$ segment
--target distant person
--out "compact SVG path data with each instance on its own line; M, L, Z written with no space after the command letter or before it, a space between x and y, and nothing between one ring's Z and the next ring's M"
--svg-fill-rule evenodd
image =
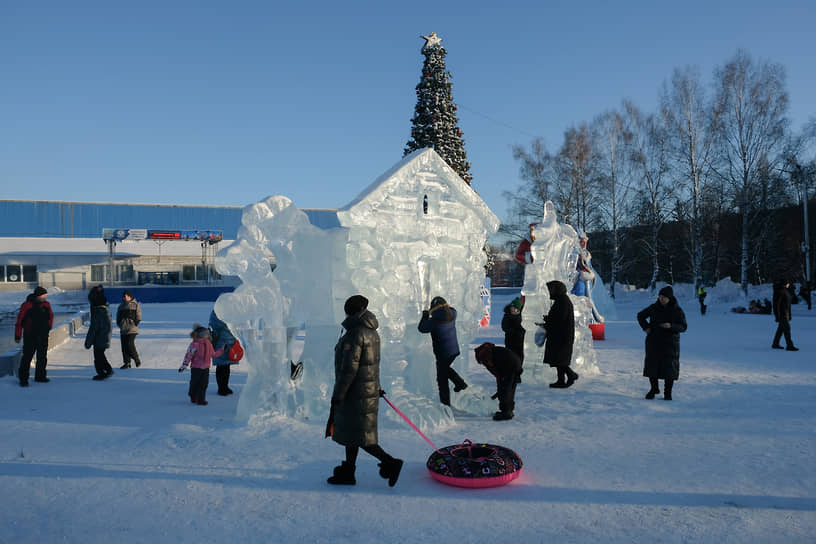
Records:
M523 365L524 355L523 347L526 331L522 324L522 316L523 304L520 297L515 297L504 309L504 315L501 323L501 327L505 334L505 347L509 349L515 353Z
M589 300L593 320L598 323L604 323L604 318L598 311L592 297L592 290L596 277L591 264L592 255L588 249L588 236L582 229L578 229L579 247L576 251L576 268L575 281L571 293L577 296L585 297Z
M792 342L790 325L791 315L790 283L786 280L778 280L774 285L772 308L775 320L778 324L777 329L772 344L772 348L777 349L783 349L779 342L784 333L786 344L786 350L791 351L799 351Z
M700 307L700 311L701 315L705 315L707 307L704 301L707 295L707 292L702 284L698 288L697 295Z
M454 383L454 392L458 392L467 388L467 384L452 367L453 362L460 354L455 324L457 313L455 308L451 307L443 297L437 296L431 300L431 309L423 311L421 319L418 325L418 330L422 333L431 333L433 349L436 360L436 373L440 402L445 405L450 405L450 397L449 380Z
M193 404L202 405L207 405L206 394L209 381L209 371L213 357L219 356L225 351L223 347L215 351L210 341L210 331L206 326L195 323L190 334L192 340L185 354L182 366L178 370L181 374L189 365L191 374L188 395Z
M131 359L137 367L141 366L140 358L135 346L135 338L139 331L138 326L141 321L142 317L141 309L138 303L134 298L130 290L125 290L122 295L123 301L119 306L117 311L116 320L117 325L120 329L120 338L123 361L123 365L119 368L124 369L131 368Z
M552 388L570 388L580 376L570 368L573 350L575 328L574 323L574 309L564 283L555 280L546 283L550 298L553 302L548 313L540 324L546 331L545 352L543 362L551 367L555 367L557 372L557 381L548 385Z
M511 350L505 347L497 346L489 342L482 344L474 350L477 362L482 365L497 379L497 394L499 402L499 410L492 416L495 421L511 420L514 416L514 399L516 387L519 382L522 371L522 363L519 357Z
M211 332L213 347L217 350L223 350L222 354L213 358L212 362L215 367L216 380L218 388L218 395L225 396L233 394L233 391L229 388L230 366L237 363L230 360L228 356L229 351L235 343L236 339L225 322L221 320L213 309L210 315L209 320L209 328Z
M94 363L96 374L92 379L96 381L104 380L110 377L114 372L106 357L105 352L110 346L112 334L112 320L103 286L99 285L92 288L89 293L88 298L90 305L90 323L84 345L87 350L93 348Z
M535 239L535 227L540 223L532 223L528 225L528 232L522 240L519 245L516 252L515 259L519 264L532 264L534 259L533 259L531 251L531 246Z
M395 486L404 462L387 454L378 443L378 417L379 397L384 394L380 387L379 377L380 361L380 338L377 332L378 322L374 314L367 309L368 301L363 295L354 295L346 300L344 307L346 316L342 324L345 332L336 345L334 354L335 382L331 399L331 411L327 433L336 442L345 447L345 461L335 468L327 482L334 485L355 485L356 461L360 448L379 460L379 475L388 480L389 486Z
M659 291L658 300L637 314L637 321L646 334L645 347L645 355L643 375L649 379L651 387L645 398L652 399L659 393L659 379L664 379L664 400L672 400L672 394L673 384L679 377L680 333L687 331L687 324L685 316L675 297L671 286L665 286Z
M30 365L36 352L35 382L46 383L50 381L46 374L48 343L49 333L53 323L53 312L47 299L47 290L39 285L27 297L25 302L20 306L15 326L15 333L14 338L16 343L23 341L22 355L18 372L20 387L29 387Z

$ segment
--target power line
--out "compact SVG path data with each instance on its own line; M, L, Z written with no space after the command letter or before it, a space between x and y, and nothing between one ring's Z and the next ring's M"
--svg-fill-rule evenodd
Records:
M478 112L466 106L463 106L459 103L457 103L457 107L467 111L473 114L481 117L495 124L499 125L517 132L534 139L540 137L518 128L505 122L498 120L480 112Z

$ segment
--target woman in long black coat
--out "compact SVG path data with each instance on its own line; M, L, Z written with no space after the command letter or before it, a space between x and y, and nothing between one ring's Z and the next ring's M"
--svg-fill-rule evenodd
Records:
M544 318L543 326L547 332L544 359L544 363L556 368L557 372L557 381L549 385L554 388L569 388L580 376L570 368L573 349L575 328L574 323L574 310L565 285L559 281L555 280L546 283L553 303L548 313Z
M377 332L378 322L374 314L367 310L368 300L361 295L354 295L347 300L344 307L346 318L342 324L346 332L340 339L335 348L335 383L332 395L330 420L333 425L332 439L345 447L346 460L334 470L334 475L327 480L330 484L351 485L356 484L355 473L357 456L360 448L380 460L380 475L388 480L390 486L395 485L403 464L402 460L390 456L378 444L378 406L381 392L379 378L380 350L380 339Z
M646 399L651 399L660 392L658 379L664 379L664 400L672 400L672 389L674 381L679 378L680 333L685 332L687 328L686 318L675 297L671 286L666 286L659 291L658 300L637 314L638 323L647 334L645 342L645 357L643 375L649 378L651 388L646 395Z

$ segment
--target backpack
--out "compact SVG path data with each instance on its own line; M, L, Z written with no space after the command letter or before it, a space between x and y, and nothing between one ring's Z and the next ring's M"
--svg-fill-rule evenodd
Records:
M232 362L239 362L242 358L244 354L244 350L237 338L235 342L229 350L227 354L227 358Z

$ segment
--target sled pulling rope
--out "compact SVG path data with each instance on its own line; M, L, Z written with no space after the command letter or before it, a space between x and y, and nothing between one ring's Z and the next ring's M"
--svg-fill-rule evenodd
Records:
M384 390L381 394L382 397L394 411L414 429L421 437L427 441L436 452L440 452L436 447L425 434L423 434L415 424L397 408L390 401L385 395Z

